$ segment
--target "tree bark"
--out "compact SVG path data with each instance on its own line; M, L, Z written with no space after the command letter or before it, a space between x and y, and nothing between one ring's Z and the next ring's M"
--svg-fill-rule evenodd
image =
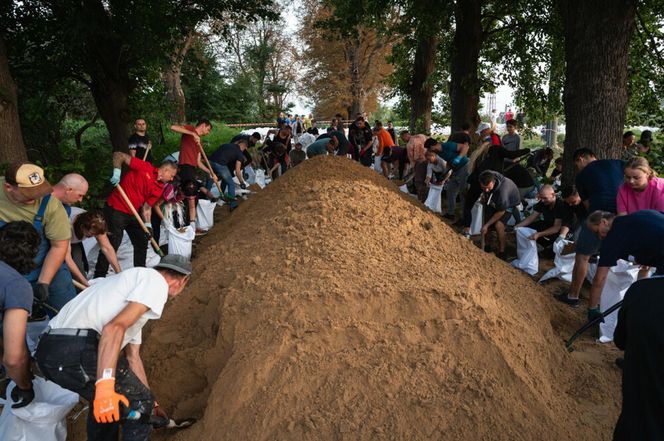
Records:
M128 143L129 129L131 121L131 116L128 105L130 88L128 84L120 79L114 78L95 72L92 76L92 80L90 85L90 89L97 107L99 114L106 124L109 134L113 151L119 151L128 152Z
M17 87L11 75L9 68L6 48L4 40L0 37L0 163L8 163L27 159L26 151L22 136L17 105Z
M575 150L584 147L593 150L599 158L618 158L620 154L622 134L624 127L628 97L627 90L628 52L630 40L635 26L636 0L559 0L558 3L563 20L565 36L566 77L563 98L565 111L566 133L564 147L563 185L572 185L575 174L573 156Z
M451 124L452 132L459 131L464 123L471 123L471 129L477 126L480 120L478 114L480 85L478 75L478 60L484 37L481 20L481 12L482 0L459 0L455 7L455 14L456 28L453 40L453 50L451 60L450 91L451 111Z
M430 133L431 125L431 117L433 102L433 85L429 80L435 69L438 42L438 38L434 33L430 35L422 34L419 37L414 62L414 73L411 88L411 103L410 130L416 133Z
M162 73L166 88L166 95L167 99L171 105L171 110L170 115L171 121L182 125L186 120L186 98L181 85L181 70L185 58L194 41L195 36L193 32L186 36L184 40L176 47L171 59L170 66Z
M360 42L358 38L354 38L346 47L346 58L348 62L349 75L350 79L351 100L349 108L349 116L350 114L352 119L357 113L361 113L363 111L366 100L366 92L363 87L362 82L362 78L360 70Z
M75 134L75 142L78 150L81 151L82 149L82 136L86 130L93 126L97 120L99 116L99 112L96 112L91 120L82 126Z

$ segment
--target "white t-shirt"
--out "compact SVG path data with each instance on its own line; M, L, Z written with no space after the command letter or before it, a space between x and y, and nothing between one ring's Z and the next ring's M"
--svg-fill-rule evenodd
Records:
M87 211L79 207L73 207L75 206L71 207L71 212L69 218L71 225L71 238L70 240L72 244L80 243L85 238L79 239L77 238L75 233L74 231L73 224L77 216L81 214L86 212Z
M120 273L97 281L65 305L49 324L52 329L70 328L77 329L92 329L101 334L103 327L108 323L127 306L130 301L142 304L150 308L136 322L125 331L122 347L124 348L128 343L141 344L141 331L147 320L160 318L168 296L168 284L162 275L157 271L151 268L136 267L124 270Z

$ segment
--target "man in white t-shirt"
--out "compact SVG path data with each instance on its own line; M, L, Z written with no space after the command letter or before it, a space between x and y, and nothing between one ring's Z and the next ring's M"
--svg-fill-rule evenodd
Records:
M136 267L98 281L67 303L50 322L46 332L42 335L35 354L38 366L47 379L82 396L90 403L88 422L88 439L101 440L118 440L121 402L125 408L122 413L122 440L127 441L148 441L151 430L149 418L153 411L162 417L166 415L159 409L150 390L140 353L141 331L147 320L160 318L166 301L182 292L191 274L191 263L183 256L171 254L166 256L153 268Z

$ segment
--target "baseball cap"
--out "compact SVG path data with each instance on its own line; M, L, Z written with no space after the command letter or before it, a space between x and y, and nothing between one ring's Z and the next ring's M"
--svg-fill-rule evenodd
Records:
M477 128L476 133L478 136L483 130L488 129L491 127L488 123L482 122L482 124L481 122Z
M51 193L52 189L51 185L46 179L42 168L34 164L27 162L18 162L10 165L6 170L5 175L5 179L7 183L18 188L19 192L25 197L29 199L38 199Z
M154 266L155 269L160 268L168 269L173 270L182 274L189 275L192 273L192 267L191 263L188 258L184 256L176 254L168 254L162 258L158 264Z

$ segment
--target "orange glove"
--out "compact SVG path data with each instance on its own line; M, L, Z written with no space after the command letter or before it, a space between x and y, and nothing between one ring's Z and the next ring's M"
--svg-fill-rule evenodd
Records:
M95 419L98 423L110 423L119 421L120 417L120 401L129 408L129 401L124 395L116 393L114 388L115 384L115 378L105 378L97 381L95 395L93 405L93 411Z

